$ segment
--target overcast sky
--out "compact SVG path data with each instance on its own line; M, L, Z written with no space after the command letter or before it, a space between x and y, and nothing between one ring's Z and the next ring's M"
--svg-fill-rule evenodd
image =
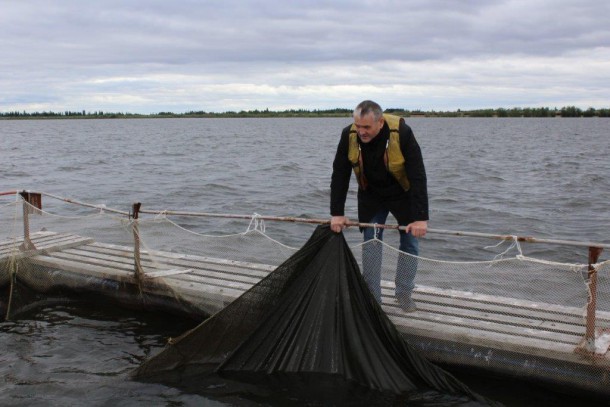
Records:
M364 99L376 100L385 108L444 110L509 107L610 107L610 0L406 0L402 1L380 0L199 0L88 0L0 0L0 111L96 111L140 113L237 110L302 108L306 109L351 108Z

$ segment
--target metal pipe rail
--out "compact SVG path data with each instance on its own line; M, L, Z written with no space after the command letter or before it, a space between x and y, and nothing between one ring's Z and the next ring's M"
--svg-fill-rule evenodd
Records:
M0 196L20 194L23 200L24 220L24 249L34 249L32 244L27 245L29 238L28 214L31 209L31 205L41 209L41 195L46 196L72 204L93 208L128 216L134 221L134 234L135 246L134 250L136 275L140 276L141 268L139 264L139 238L137 228L139 214L183 216L243 219L258 219L270 221L277 221L314 224L330 224L330 219L318 219L253 215L231 214L220 214L162 210L147 210L141 209L141 203L134 203L130 212L95 205L40 192L24 191L12 191L0 192ZM610 244L566 240L546 239L509 235L504 235L436 229L428 229L428 233L435 234L486 238L506 241L515 240L520 242L553 244L570 246L587 247L589 252L588 261L588 279L590 284L589 297L589 302L587 307L585 340L581 351L595 353L595 317L597 294L597 270L595 266L604 248L610 248ZM347 226L360 227L374 227L378 228L404 230L405 226L382 224L377 224L353 222L348 222Z
M548 239L510 235L489 234L485 233L448 230L428 228L428 233L459 236L489 238L499 240L516 240L520 242L537 243L542 243L585 247L610 248L610 244L566 240ZM229 214L221 214L190 212L161 210L142 210L139 212L154 215L191 216L242 219L251 219L255 217L262 220L273 221L280 221L298 223L321 224L329 224L331 220L325 219L286 217L267 216L259 215ZM406 227L393 224L378 224L354 222L348 222L347 226L360 227L374 227L388 229L404 230Z
M435 234L470 237L476 237L507 241L516 240L520 242L553 244L571 246L606 249L610 249L610 244L595 242L589 242L540 238L525 236L494 234L429 228L428 233ZM329 224L331 220L327 219L304 218L238 214L224 214L182 211L160 210L150 210L140 209L139 214L183 216L243 219L251 219L255 217L262 220L314 224ZM101 206L78 201L73 199L65 198L48 193L40 192L43 195L72 204L98 209L127 216L132 216L131 212ZM404 230L405 227L393 224L377 224L353 222L349 222L347 226L354 227L374 227L388 229ZM5 195L14 195L20 193L19 191L7 191L5 192L0 192L0 196Z

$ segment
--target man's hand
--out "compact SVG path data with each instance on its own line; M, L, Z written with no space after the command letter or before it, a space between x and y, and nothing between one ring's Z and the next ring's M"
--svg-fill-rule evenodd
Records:
M424 237L427 232L427 221L416 221L411 223L406 226L406 232L410 232L414 237Z
M346 228L349 221L347 217L343 216L332 216L331 219L330 223L330 227L333 232L338 233L342 232L342 230Z

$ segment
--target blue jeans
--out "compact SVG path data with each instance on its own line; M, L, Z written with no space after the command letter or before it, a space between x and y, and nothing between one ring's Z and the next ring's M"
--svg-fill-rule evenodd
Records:
M362 250L363 276L371 292L377 301L381 304L381 289L380 285L381 277L382 243L378 242L372 242L363 245ZM417 258L406 255L403 253L399 253L395 278L395 295L400 300L409 298L414 287L414 282L417 269ZM410 233L400 230L400 243L399 250L415 256L419 254L418 247L418 240ZM390 210L381 210L373 216L369 223L381 224L385 223ZM363 241L367 242L375 237L375 228L364 228L363 235ZM377 239L382 240L384 229L380 228L377 231Z

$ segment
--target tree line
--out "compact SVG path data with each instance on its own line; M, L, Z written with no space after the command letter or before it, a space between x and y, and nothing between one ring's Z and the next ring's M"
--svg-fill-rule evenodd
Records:
M188 117L211 118L282 117L347 117L351 115L353 110L344 108L337 108L333 109L292 109L277 111L267 109L259 110L215 112L197 111L191 111L182 113L162 112L147 114L95 111L70 111L56 112L50 111L34 112L18 111L0 112L0 118L9 119L26 119L45 118L50 119L73 118L77 119L88 118L175 118ZM405 117L610 117L610 108L602 108L598 109L591 107L584 110L574 106L567 106L560 109L544 107L532 108L507 108L486 109L447 111L436 111L410 110L398 108L389 108L384 112Z

